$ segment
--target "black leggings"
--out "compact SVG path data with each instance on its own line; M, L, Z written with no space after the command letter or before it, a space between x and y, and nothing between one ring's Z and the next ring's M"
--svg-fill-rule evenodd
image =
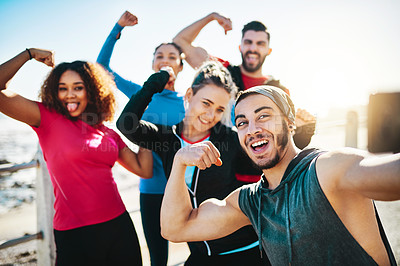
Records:
M56 266L71 265L136 265L142 265L142 260L140 247L137 235L129 213L125 212L113 220L98 224L86 226L70 230L62 231L54 230L56 246L56 252L57 256L56 261Z
M151 263L152 266L166 266L168 258L168 241L164 239L161 235L160 222L160 212L163 195L161 194L150 194L140 193L140 204L142 223L144 233L149 251Z

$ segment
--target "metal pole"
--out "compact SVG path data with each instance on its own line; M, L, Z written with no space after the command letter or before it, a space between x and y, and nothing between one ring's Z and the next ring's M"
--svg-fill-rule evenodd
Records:
M36 200L37 204L37 223L38 231L43 232L43 241L38 241L37 252L37 259L38 265L49 266L55 265L55 245L53 231L53 222L54 211L53 207L54 201L54 197L53 190L51 182L46 163L44 160L40 147L39 146L36 158L39 162L39 166L37 172L37 178L36 182L37 196Z
M359 126L358 115L356 111L349 111L347 114L346 132L345 139L345 145L346 147L350 147L357 148L358 146L358 128Z

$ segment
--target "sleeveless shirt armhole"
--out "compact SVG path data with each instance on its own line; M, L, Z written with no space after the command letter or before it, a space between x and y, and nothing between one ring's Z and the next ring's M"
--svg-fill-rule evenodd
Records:
M244 187L241 188L239 192L238 203L240 208L243 213L247 216L247 213L245 211L246 206L244 206L246 202L246 195L248 195L248 188L244 186Z
M239 192L238 202L241 210L246 216L250 218L249 213L251 210L250 201L251 188L253 185L254 187L256 183L253 184L243 185Z

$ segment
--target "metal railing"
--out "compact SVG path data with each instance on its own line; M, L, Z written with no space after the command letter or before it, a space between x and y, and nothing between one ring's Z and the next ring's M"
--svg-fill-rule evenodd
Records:
M43 232L39 232L35 234L28 234L21 237L6 241L0 245L0 250L15 246L20 244L28 242L32 240L43 239Z
M0 167L0 174L3 173L12 173L20 170L32 168L37 167L39 163L38 160L34 159L31 161L26 163L18 164L1 164Z
M37 242L37 261L38 265L51 266L55 264L55 250L54 237L52 233L52 221L54 213L53 207L54 197L50 178L47 170L47 166L40 148L39 148L33 160L29 162L20 164L6 164L0 165L0 173L12 173L23 169L36 168L36 196L37 228L38 232L34 234L29 234L3 242L0 246L0 250L8 248L34 240L41 240Z
M36 158L31 161L26 163L16 164L1 164L0 167L0 174L5 173L12 173L20 170L38 167L39 166L39 162ZM0 250L3 249L18 245L32 240L39 239L43 239L43 232L39 232L35 234L27 234L21 237L9 240L4 242L5 243L0 244Z

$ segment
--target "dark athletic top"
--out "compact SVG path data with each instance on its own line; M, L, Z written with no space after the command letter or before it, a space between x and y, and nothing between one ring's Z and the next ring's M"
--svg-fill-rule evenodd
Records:
M151 150L159 155L164 166L165 176L169 177L172 167L175 154L182 146L180 137L183 129L183 122L170 126L159 124L154 124L147 121L140 120L144 111L154 95L163 89L169 78L169 74L165 71L161 71L150 76L141 89L137 94L133 96L126 106L117 122L117 126L121 133L131 141L140 146ZM234 190L244 184L237 180L237 175L257 175L259 179L261 171L253 167L250 159L244 152L239 143L236 130L225 126L219 122L212 128L209 140L219 149L223 163L220 167L214 165L204 170L200 170L196 167L194 172L192 184L190 188L192 201L193 206L199 205L205 200L211 198L223 199ZM217 255L258 244L258 238L252 226L248 225L225 237L218 239L205 242L188 242L192 254L209 255Z
M262 240L262 244L272 265L377 265L371 256L362 248L345 227L328 201L319 184L317 177L315 165L316 159L322 152L314 149L310 149L302 152L293 159L289 165L279 186L273 190L268 189L268 184L264 176L260 182L243 187L239 195L239 204L241 209L249 218L259 236ZM382 238L392 265L396 265L393 254L377 216Z

